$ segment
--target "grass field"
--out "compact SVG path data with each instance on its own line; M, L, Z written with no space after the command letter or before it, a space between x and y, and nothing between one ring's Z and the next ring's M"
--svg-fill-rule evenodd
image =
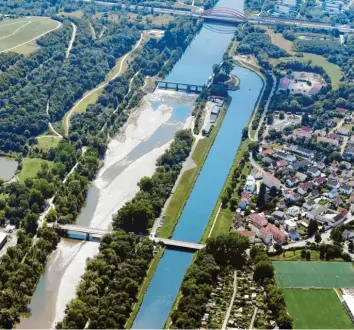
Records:
M322 262L300 261L273 261L273 265L275 269L277 280L282 287L305 288L311 287L330 288L345 288L354 287L354 269L351 263L343 262Z
M293 42L289 40L285 39L282 33L275 33L274 30L264 26L261 27L266 30L266 32L270 37L273 44L283 49L290 54L294 54L293 49Z
M50 166L51 162L38 158L26 158L24 159L23 159L21 172L19 174L19 182L22 183L28 178L34 177L39 171L41 169L41 165L44 163L48 163Z
M45 150L49 150L50 148L54 148L59 144L60 140L59 138L48 136L41 136L37 137L37 139L38 142L36 146L40 149Z
M342 304L336 294L335 290L332 289L316 290L288 289L284 289L284 292L287 309L290 315L293 319L293 323L294 329L352 329L353 325Z
M32 40L49 31L56 28L59 23L53 20L47 18L31 17L30 18L6 19L0 22L0 52L10 50L21 53L27 54L38 49L38 47ZM25 45L28 43L28 46Z

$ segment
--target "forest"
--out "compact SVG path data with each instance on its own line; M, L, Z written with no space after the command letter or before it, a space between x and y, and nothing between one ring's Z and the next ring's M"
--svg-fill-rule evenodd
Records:
M181 286L181 292L182 296L178 303L177 308L173 310L171 316L173 328L184 329L198 329L201 325L201 320L206 310L206 304L212 292L212 288L217 282L217 277L223 267L242 267L246 260L245 252L249 244L248 238L236 232L232 232L215 237L209 238L206 245L206 248L198 252L196 256L186 273Z
M89 321L88 328L93 329L123 329L132 309L132 305L136 300L136 296L153 256L154 245L148 238L140 238L119 230L112 234L104 236L101 242L99 254L87 262L86 271L77 289L77 297L68 304L63 321L57 324L57 329L84 329Z
M169 149L157 160L157 170L151 178L147 177L142 178L138 183L140 190L133 199L125 204L113 217L113 225L114 229L122 229L128 232L141 233L147 233L148 229L152 226L154 221L160 214L161 210L170 194L184 162L188 156L192 146L193 136L190 130L181 130L176 133L174 140L171 144Z

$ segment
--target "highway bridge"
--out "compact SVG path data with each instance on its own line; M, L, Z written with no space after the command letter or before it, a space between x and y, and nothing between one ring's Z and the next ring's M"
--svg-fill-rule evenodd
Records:
M59 228L68 232L84 234L86 236L81 238L83 239L88 238L93 236L94 237L100 238L105 235L113 232L112 230L108 230L96 228L90 228L74 225L68 224L64 225L56 223L48 223L48 227L53 227ZM196 251L202 249L206 245L197 243L175 240L149 236L148 238L153 241L157 243L161 243L167 247L174 249L192 251Z

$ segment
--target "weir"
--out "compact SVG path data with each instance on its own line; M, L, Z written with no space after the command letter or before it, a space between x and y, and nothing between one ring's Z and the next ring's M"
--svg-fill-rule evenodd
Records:
M155 87L167 89L170 89L178 91L185 91L189 93L195 93L197 94L202 92L205 86L203 85L190 84L181 82L176 82L161 80L156 80L155 83Z

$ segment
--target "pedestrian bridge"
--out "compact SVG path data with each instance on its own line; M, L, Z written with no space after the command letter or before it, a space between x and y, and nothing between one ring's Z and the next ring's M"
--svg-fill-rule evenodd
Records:
M56 223L48 223L48 227L55 227L70 232L80 233L86 235L81 239L88 239L92 236L100 238L107 234L113 233L113 230L108 230L96 228L80 227L82 226L72 225L68 224L64 225ZM157 243L160 243L164 245L169 248L181 250L197 251L205 247L205 244L202 244L190 242L162 238L149 236L149 239Z

